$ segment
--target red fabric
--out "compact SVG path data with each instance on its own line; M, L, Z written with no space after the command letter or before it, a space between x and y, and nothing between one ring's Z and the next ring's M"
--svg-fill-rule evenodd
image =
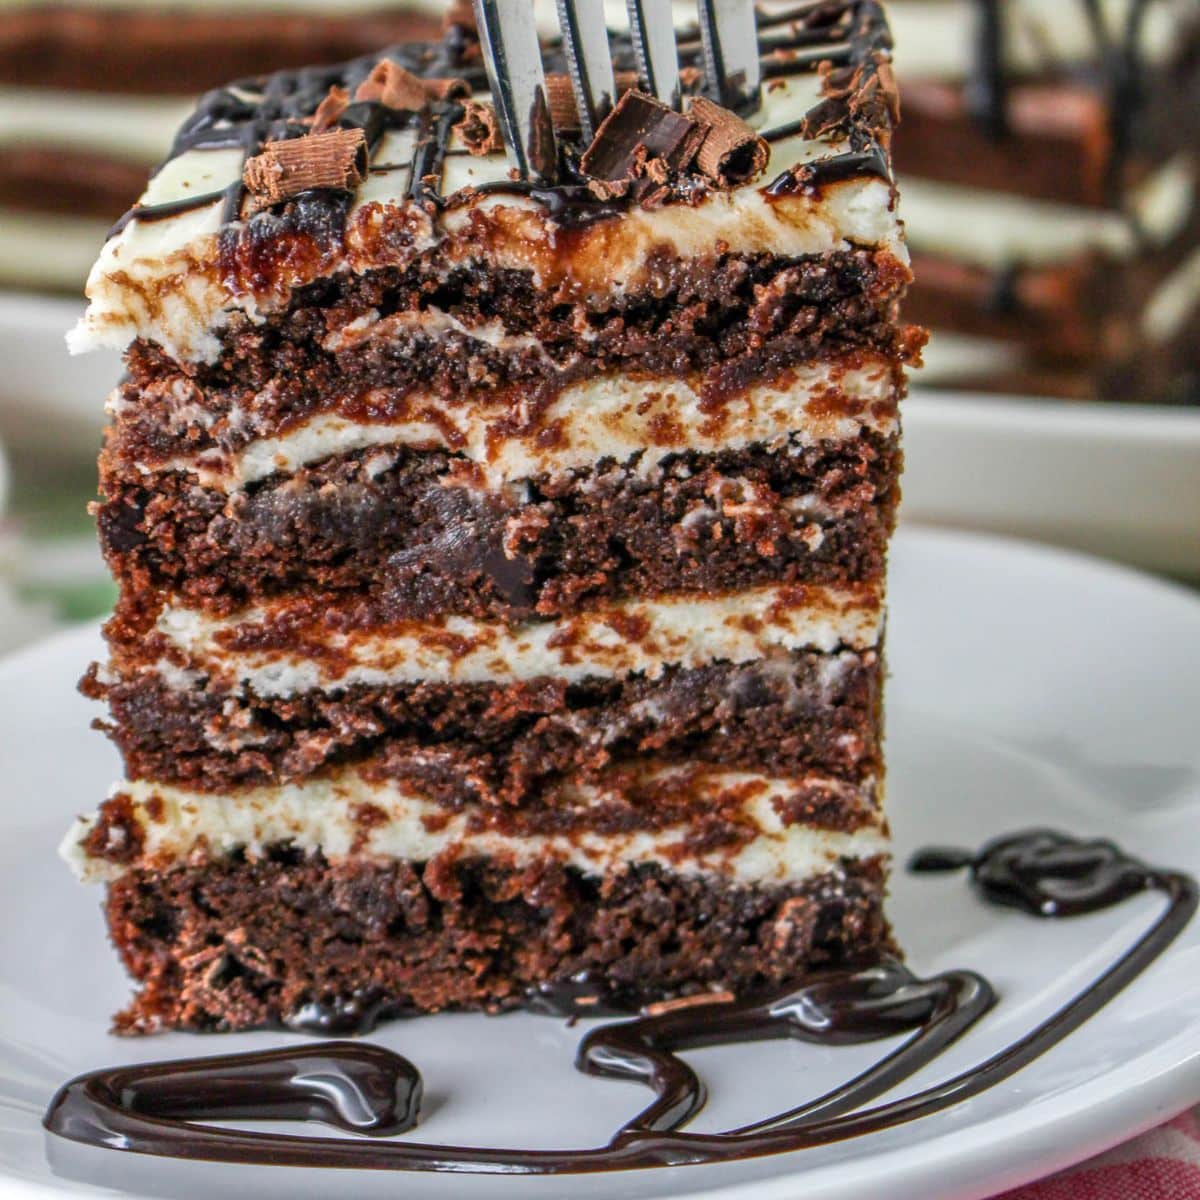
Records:
M1180 1116L1173 1121L1076 1168L1009 1193L998 1200L1200 1200L1200 1113L1199 1109Z

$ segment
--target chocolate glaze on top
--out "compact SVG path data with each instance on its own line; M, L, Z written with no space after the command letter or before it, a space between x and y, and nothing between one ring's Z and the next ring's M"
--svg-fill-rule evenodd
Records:
M302 68L244 80L207 92L176 136L167 161L191 150L240 148L246 158L256 155L266 142L297 138L309 132L307 121L332 86L344 87L351 95L384 57L425 78L460 78L476 91L487 88L477 46L455 25L441 43L407 43L336 66ZM877 0L821 0L760 20L764 76L770 78L813 72L820 63L833 63L849 75L876 70L876 54L891 46L885 18ZM437 210L447 199L437 188L451 130L463 116L462 105L449 100L435 102L421 112L390 108L372 100L353 103L338 117L337 126L364 129L370 154L388 129L414 128L419 144L409 169L407 196ZM503 181L468 191L521 193L545 205L554 218L567 224L616 215L634 199L599 203L588 191L577 161L583 147L563 136L556 182L550 187ZM806 186L835 181L860 173L890 175L888 157L878 138L886 139L891 131L867 128L844 99L835 102L845 111L853 156L830 156L828 181L819 178L825 159L809 165ZM222 223L238 220L245 191L240 180L224 190L157 205L138 206L126 213L109 232L112 237L133 220L146 221L170 217L223 200ZM306 192L294 205L312 210L304 220L341 223L352 197L346 192ZM613 58L617 71L634 71L636 63L629 36L612 35ZM705 190L701 179L683 175L672 182L671 198L688 204ZM700 68L700 41L681 41L680 62L685 67ZM562 48L551 43L543 54L548 71L566 71ZM689 90L704 91L703 78L698 73Z
M1161 891L1168 903L1149 929L1089 987L1015 1043L959 1075L900 1099L868 1106L926 1064L991 1009L996 997L987 982L971 972L953 971L923 981L893 959L826 972L791 990L740 1001L695 998L646 1011L640 1018L595 1027L581 1041L575 1065L586 1074L643 1082L656 1098L601 1147L559 1152L373 1140L412 1127L420 1099L420 1076L409 1061L380 1047L348 1042L319 1043L306 1048L102 1070L78 1077L56 1093L43 1121L50 1133L89 1145L167 1157L311 1167L531 1174L590 1172L727 1161L796 1150L868 1134L947 1109L1012 1076L1084 1023L1158 958L1191 919L1197 907L1197 884L1185 874L1146 866L1109 842L1080 840L1042 829L994 840L977 853L940 849L923 851L911 863L916 872L968 870L981 898L1044 918L1061 918L1114 905L1137 891ZM906 1033L908 1039L859 1076L808 1103L742 1127L714 1134L693 1134L682 1128L705 1104L704 1084L676 1052L698 1046L785 1037L831 1045L865 1042ZM200 1123L208 1117L320 1121L369 1138L315 1138L224 1129ZM588 981L577 980L566 997L575 1012Z

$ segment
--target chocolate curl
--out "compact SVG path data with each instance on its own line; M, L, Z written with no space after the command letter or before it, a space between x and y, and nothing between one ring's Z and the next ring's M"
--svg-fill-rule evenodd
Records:
M453 127L471 155L480 156L504 150L503 141L497 116L492 105L480 101L468 100L463 103L464 117Z
M471 85L464 79L457 77L426 79L421 81L429 97L436 101L456 100L470 98L472 91Z
M545 80L547 101L552 124L556 132L580 131L581 126L573 87L569 76L561 73L546 73Z
M901 124L900 92L890 61L880 54L875 57L876 67L875 80L882 100L893 125Z
M243 169L243 181L254 200L253 211L270 207L288 198L313 189L353 190L365 177L368 161L366 140L362 128L329 130L289 140L267 143L259 154L247 160Z
M556 132L578 132L581 128L573 85L568 75L559 73L546 73L546 92L552 123ZM636 72L625 72L617 71L614 79L618 101L628 91L637 87L638 79Z
M323 132L335 125L350 103L349 92L335 84L321 101L310 120L311 132L316 133Z
M682 170L691 162L704 136L705 128L689 115L678 113L638 90L629 90L623 95L597 131L594 140L581 157L580 166L584 173L602 180L632 179L650 159L661 159L669 169Z
M721 188L728 189L747 183L765 170L769 157L769 146L749 125L734 113L703 97L694 97L690 103L687 114L708 130L696 154L696 164L700 172Z
M429 101L420 78L391 60L381 59L354 92L355 101L377 102L394 109L421 110Z
M390 59L381 59L354 92L355 101L376 102L393 109L418 111L428 106L431 102L470 96L471 88L466 81L458 78L422 79Z

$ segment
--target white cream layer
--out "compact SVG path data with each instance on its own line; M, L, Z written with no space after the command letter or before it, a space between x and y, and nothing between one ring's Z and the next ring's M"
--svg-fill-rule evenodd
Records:
M1180 334L1200 305L1200 248L1196 248L1152 295L1143 312L1142 321L1143 332L1149 341L1160 344L1170 341Z
M654 678L670 665L693 669L717 661L740 663L764 658L773 651L863 649L877 646L882 628L881 592L875 584L842 588L770 586L709 598L673 596L654 600L630 600L566 618L530 622L512 627L461 616L398 623L385 629L353 634L315 625L298 632L309 651L304 655L278 650L229 651L222 643L222 635L263 622L268 613L258 608L220 619L190 608L166 606L156 628L172 649L185 658L187 667L229 687L244 686L262 696L285 696L317 689L339 689L358 684L382 686L421 681L460 683L525 680L549 675L568 681L641 673Z
M975 0L892 0L887 7L901 78L936 78L954 80L967 78L978 56L980 4ZM1004 55L1008 68L1025 73L1097 59L1097 39L1083 0L1005 0L1001 7L1005 24ZM1162 62L1177 48L1180 27L1196 16L1195 0L1168 0L1146 5L1140 48L1144 62ZM1098 0L1103 23L1114 41L1119 44L1131 7L1140 0ZM767 0L767 9L787 7L789 0Z
M570 385L524 430L498 435L499 422L513 417L511 404L448 406L437 397L411 400L408 420L388 423L361 422L333 414L317 415L281 436L254 440L234 455L211 451L168 461L166 468L195 472L206 486L231 491L276 474L286 474L324 458L374 447L400 446L448 450L477 465L487 486L496 487L548 473L558 475L611 458L621 465L634 460L639 473L650 474L667 456L684 451L711 452L785 440L798 447L822 441L852 441L865 431L891 436L899 427L892 367L882 360L849 370L837 364L821 363L793 368L771 384L755 386L708 409L692 382L674 379L640 381L621 376L602 377ZM109 404L112 411L119 409L119 395Z
M1127 197L1126 212L1085 208L909 177L903 181L905 225L908 243L915 252L925 251L995 271L1015 265L1042 266L1070 261L1093 249L1117 258L1131 258L1146 246L1163 246L1183 230L1196 204L1196 158L1184 152L1154 174Z
M255 788L228 796L193 792L148 782L121 782L113 791L129 797L144 839L141 861L157 866L184 858L199 846L221 855L243 848L252 858L269 845L285 842L333 860L355 857L427 861L447 851L502 860L516 866L546 859L560 861L596 876L630 864L657 863L683 875L714 875L745 884L791 884L839 870L843 861L888 854L889 841L881 823L848 834L782 823L774 802L787 800L801 782L816 782L853 793L863 806L874 802L874 782L856 786L818 776L792 780L717 770L701 776L695 785L713 799L732 789L745 796L738 818L754 836L742 845L706 851L687 845L689 825L613 834L595 833L505 835L492 830L469 830L467 817L421 799L394 781L370 782L353 770L334 777L310 780L302 784ZM97 821L94 815L74 822L59 850L81 880L99 882L119 877L125 867L88 855L82 845ZM621 797L597 787L580 787L572 800L583 809ZM371 804L385 815L360 824L354 820L356 808ZM662 771L664 791L672 789L671 771Z
M191 99L176 97L144 97L8 87L0 87L0 145L39 145L58 150L73 150L151 165L166 156L177 129L195 107Z
M847 144L791 137L774 143L764 178L727 193L714 193L698 206L670 205L654 210L634 208L620 220L597 222L572 236L573 253L565 260L557 256L557 226L534 200L508 195L484 195L449 211L438 228L414 215L412 254L434 248L443 236L470 233L483 213L491 229L479 250L463 249L468 258L480 254L497 267L530 270L540 287L563 283L588 295L606 295L640 287L653 280L652 254L664 251L686 258L709 254L720 241L733 253L767 252L791 256L822 254L856 245L885 247L907 262L889 182L873 177L853 178L824 188L819 196L793 195L768 200L762 185L796 164L848 153ZM257 314L261 303L278 303L281 298L229 293L215 272L216 235L221 226L221 203L214 202L183 215L156 221L133 221L107 243L89 278L90 309L69 342L75 352L101 345L120 348L137 335L156 340L178 359L210 359L218 352L215 335L231 309ZM222 188L240 179L242 162L238 151L190 150L172 161L152 179L141 203L155 205ZM770 91L755 123L768 128L802 116L816 99L819 81L811 74L793 79ZM447 192L468 182L476 184L508 178L508 160L498 154L483 158L449 157ZM404 197L408 172L395 169L368 177L359 196L368 203L414 212ZM349 222L347 266L363 270L373 263L357 257L355 247L370 230L378 210L360 206ZM411 134L383 136L374 150L373 165L400 166L411 159Z

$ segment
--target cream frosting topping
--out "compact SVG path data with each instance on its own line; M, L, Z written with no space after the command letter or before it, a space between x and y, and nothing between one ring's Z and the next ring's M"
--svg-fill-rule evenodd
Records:
M675 204L653 209L632 207L618 219L597 221L570 234L571 251L564 253L562 229L540 204L527 197L502 193L483 194L452 205L437 224L405 198L413 136L406 130L382 136L373 149L372 167L356 195L347 224L344 270L366 270L375 262L366 247L387 211L403 210L414 257L439 246L447 270L466 261L483 261L495 267L531 271L539 286L566 285L587 294L601 296L641 288L654 280L654 257L664 252L686 258L712 254L718 241L733 253L770 253L789 256L817 255L854 246L882 247L907 263L890 182L871 175L857 175L822 188L819 194L766 195L763 185L795 165L849 154L847 143L791 136L772 142L765 176L729 192L711 192L698 206ZM121 347L136 336L154 339L178 359L211 360L217 352L216 334L233 309L251 313L286 300L286 295L230 290L218 268L218 234L223 227L223 202L216 200L182 214L151 220L133 219L106 244L88 279L89 310L69 341L74 352L97 346ZM180 154L153 178L140 204L159 205L223 189L241 178L241 151L194 149ZM801 116L815 101L819 84L812 75L787 79L768 89L755 123L768 130ZM456 134L450 141L442 192L452 197L459 188L507 179L508 162L500 153L478 159L452 152L464 149Z

